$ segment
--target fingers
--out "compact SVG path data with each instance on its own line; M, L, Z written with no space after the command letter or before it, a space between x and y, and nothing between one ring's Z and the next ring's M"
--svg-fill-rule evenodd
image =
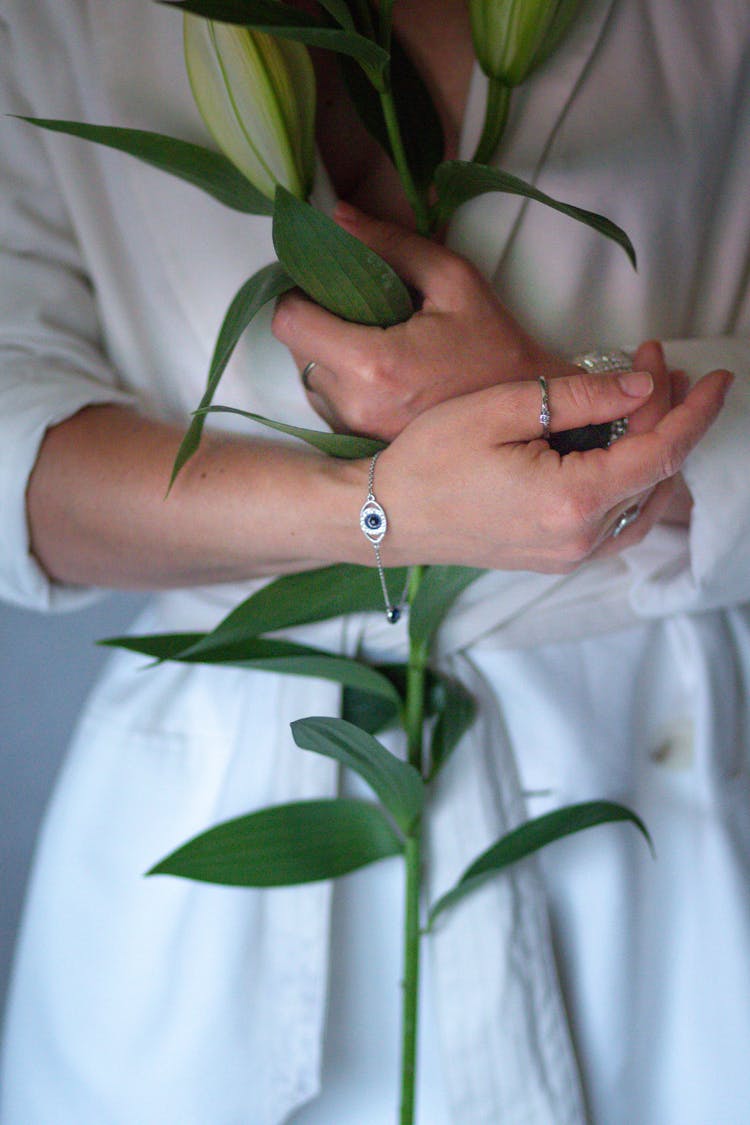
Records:
M335 220L345 229L363 242L388 262L404 281L418 289L425 297L440 307L450 307L459 289L467 283L472 284L477 271L467 261L439 244L394 223L374 219L346 203L339 203L334 213Z
M272 322L273 335L297 356L304 357L303 365L311 360L331 370L335 370L341 366L344 357L348 357L350 365L355 365L361 352L374 342L374 335L378 330L372 330L342 320L304 296L299 290L293 290L282 297L277 303Z
M632 436L650 431L672 406L671 383L661 345L658 341L648 341L639 347L634 357L633 364L635 370L649 371L654 378L654 390L647 403L630 413L629 420L628 434Z
M581 550L579 560L616 553L640 541L666 510L675 488L676 477L687 455L701 439L718 414L732 377L727 371L716 371L703 378L682 404L672 409L649 433L622 439L606 451L598 450L563 458L560 468L564 486L558 507L565 511L565 497L574 520L583 530L577 542ZM634 504L639 508L639 515L613 538L613 533L620 519Z
M668 412L652 431L616 443L607 453L611 461L612 479L620 481L622 490L620 499L649 489L679 472L684 460L705 434L718 415L733 377L729 371L717 370L703 377L681 403Z
M633 358L633 367L637 370L648 370L655 376L665 372L666 367L663 350L659 340L649 340L640 345Z
M649 399L653 389L653 377L647 372L624 372L611 375L576 374L547 380L551 431L556 432L608 421L632 412ZM498 442L529 441L542 436L543 429L539 419L542 401L538 380L529 380L524 382L499 386L478 393L487 397L486 423Z
M372 358L360 368L356 367L354 354L350 352L340 373L316 360L310 370L309 351L299 351L295 348L290 350L301 376L306 373L303 384L311 406L334 432L359 434L390 441L403 429L415 412L407 387L388 377L388 367L383 364L379 367L377 358ZM318 348L317 355L325 354L325 349Z
M640 542L657 522L661 519L668 507L674 491L674 478L661 483L649 492L633 498L628 502L622 502L604 521L602 533L595 548L587 558L594 560L616 554ZM621 517L632 505L636 505L638 514L618 535L613 534Z
M670 376L672 399L672 405L678 405L684 401L690 389L690 382L689 378L685 372L680 370L675 370L670 372Z

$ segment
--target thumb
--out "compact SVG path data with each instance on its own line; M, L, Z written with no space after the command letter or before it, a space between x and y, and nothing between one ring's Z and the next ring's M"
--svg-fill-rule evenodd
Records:
M611 421L635 410L647 401L653 390L653 377L647 372L630 371L606 375L578 374L547 379L548 407L550 416L549 431L556 432ZM488 396L487 414L495 440L502 442L534 440L544 436L541 419L542 397L539 380L527 380L520 382L503 384L476 393Z

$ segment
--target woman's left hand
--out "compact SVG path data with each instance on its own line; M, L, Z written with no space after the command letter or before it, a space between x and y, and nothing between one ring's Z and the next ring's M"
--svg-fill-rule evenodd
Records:
M447 399L505 382L577 373L578 368L539 345L509 314L478 270L465 258L396 224L375 220L342 203L334 213L339 224L382 256L404 280L422 293L423 305L408 321L387 329L364 327L341 320L294 290L279 301L273 322L274 335L291 349L301 371L312 360L316 361L307 390L314 409L336 431L364 434L391 441L421 412Z

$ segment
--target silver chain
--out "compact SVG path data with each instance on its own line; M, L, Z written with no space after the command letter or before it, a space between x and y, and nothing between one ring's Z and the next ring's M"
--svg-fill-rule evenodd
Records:
M402 609L407 597L410 575L408 571L401 598L396 602L391 602L380 552L380 546L387 532L388 522L385 511L378 501L374 493L374 482L375 466L381 451L377 451L371 459L368 476L368 492L367 497L360 511L360 528L374 549L379 579L383 595L387 620L392 624L396 624L402 616Z

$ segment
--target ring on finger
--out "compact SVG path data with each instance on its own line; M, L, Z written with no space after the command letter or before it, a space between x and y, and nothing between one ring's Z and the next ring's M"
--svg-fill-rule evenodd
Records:
M312 360L306 364L301 373L301 381L306 391L311 393L312 389L309 380L311 374L317 365L316 361Z
M539 422L542 427L542 436L546 441L550 435L550 428L551 416L549 407L548 384L545 376L539 375L538 378L541 394L541 407L539 417Z
M634 504L626 509L619 517L615 523L610 533L612 538L616 538L637 519L640 513L640 505Z

